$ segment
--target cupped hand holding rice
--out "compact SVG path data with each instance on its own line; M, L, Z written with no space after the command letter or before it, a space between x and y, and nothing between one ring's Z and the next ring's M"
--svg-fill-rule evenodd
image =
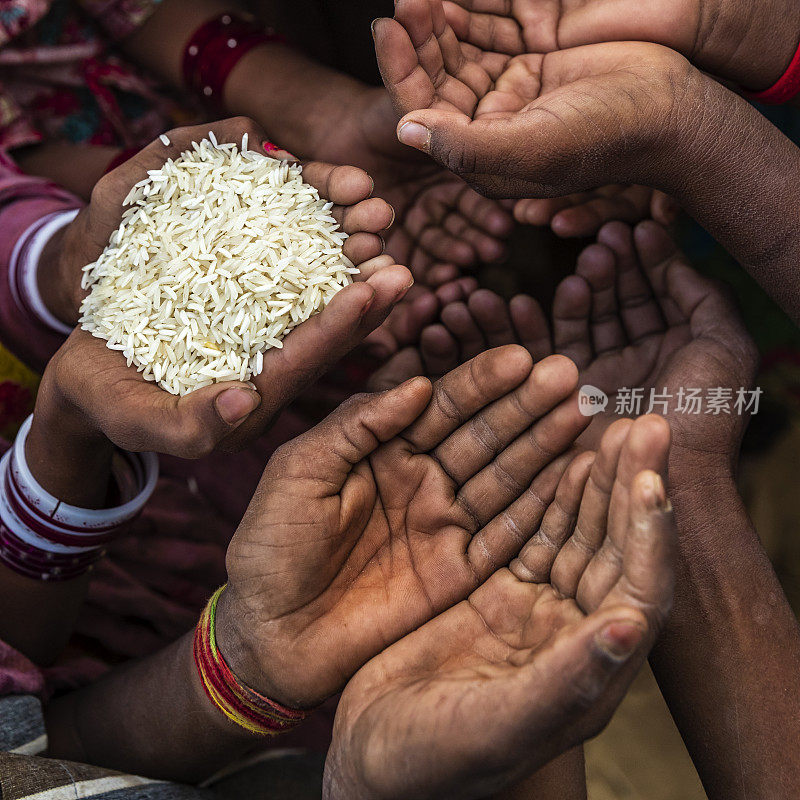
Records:
M359 168L311 162L301 165L260 154L265 132L247 118L233 118L206 126L173 130L100 179L90 201L64 231L47 286L56 303L48 306L56 317L74 325L81 307L81 325L59 351L58 392L102 433L123 449L157 451L190 458L218 449L235 450L265 431L283 407L381 324L413 282L409 271L382 253L382 232L390 226L394 212L383 200L371 197L371 178ZM82 276L90 292L79 288Z
M331 214L332 202L321 199L318 190L303 180L302 166L249 150L247 133L240 144L218 143L212 130L207 137L138 182L126 199L122 222L98 260L85 267L83 287L90 290L82 305L81 326L120 352L148 379L173 394L183 394L223 380L247 381L262 372L264 350L278 346L292 329L323 309L358 271L341 250L347 237Z

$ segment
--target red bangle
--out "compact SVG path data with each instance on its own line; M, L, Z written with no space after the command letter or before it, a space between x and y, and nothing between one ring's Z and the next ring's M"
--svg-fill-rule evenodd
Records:
M218 600L226 586L222 586L211 597L196 627L193 642L194 659L204 691L213 704L234 724L257 735L268 736L277 734L293 728L308 716L310 712L287 708L267 698L237 679L217 647L216 638L216 608Z
M184 50L182 64L183 77L186 85L207 101L221 105L225 83L237 63L251 50L260 45L275 42L286 43L285 38L271 30L265 30L252 20L229 13L223 13L200 26L191 37Z
M800 45L787 69L774 85L765 90L758 92L745 92L744 96L753 101L771 105L779 105L787 103L800 93Z

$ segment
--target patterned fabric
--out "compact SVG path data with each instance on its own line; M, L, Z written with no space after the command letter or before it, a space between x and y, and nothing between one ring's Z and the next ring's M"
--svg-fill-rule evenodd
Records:
M0 717L3 721L0 731L0 796L5 800L20 800L37 797L42 800L40 793L46 791L48 800L57 800L80 797L85 798L128 800L147 798L151 800L199 800L213 796L210 792L115 772L91 766L40 757L48 746L41 702L33 696L0 697Z
M146 21L160 0L4 0L0 6L0 147L10 149L48 139L58 139L73 142L131 147L144 145L165 129L180 112L172 101L154 90L154 85L117 55L108 53L109 43L125 37Z

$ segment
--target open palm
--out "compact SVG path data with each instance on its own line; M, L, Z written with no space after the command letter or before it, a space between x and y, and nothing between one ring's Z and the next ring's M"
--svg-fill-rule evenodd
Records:
M657 43L678 51L704 70L745 86L764 88L776 81L796 45L796 7L785 0L769 0L759 6L762 19L754 19L752 4L737 0L563 0L556 2L548 0L445 0L444 5L448 21L460 39L482 49L510 54L539 53L604 42L640 41ZM771 53L758 45L772 42Z
M238 611L231 619L246 619L249 636L239 638L256 642L255 652L236 665L237 674L286 705L308 707L335 693L366 660L432 617L464 599L496 570L510 561L536 529L573 454L568 451L586 425L576 403L577 370L568 360L557 355L534 366L526 350L514 346L487 352L444 377L432 388L426 379L413 380L389 392L352 399L315 429L276 452L228 551L229 587L220 600Z
M683 57L663 46L638 42L606 43L549 52L511 54L500 49L484 49L460 38L446 19L441 0L397 0L395 18L379 20L375 26L376 51L382 75L401 119L398 131L399 140L421 150L488 196L538 198L555 197L593 189L611 183L636 183L649 176L655 161L665 154L656 148L676 125L672 106L699 75Z
M694 271L667 233L655 223L642 223L635 231L621 223L611 223L600 232L599 243L586 249L578 260L577 275L566 279L557 290L553 311L553 349L574 359L581 372L581 383L598 387L609 396L608 408L585 433L582 442L593 448L609 423L618 416L650 412L663 413L671 423L675 452L698 451L721 457L727 463L737 450L748 416L737 413L733 406L738 390L751 388L757 364L757 352L726 289ZM695 410L691 396L703 398L716 387L729 390L731 398L729 413L707 414L705 407ZM642 405L634 408L620 390L641 389Z
M476 798L490 796L599 730L607 722L664 623L671 603L675 533L658 474L665 473L670 433L663 419L648 416L635 422L619 421L607 434L597 456L587 452L570 465L539 528L508 568L499 569L464 601L419 628L365 665L348 685L340 703L326 769L326 798Z

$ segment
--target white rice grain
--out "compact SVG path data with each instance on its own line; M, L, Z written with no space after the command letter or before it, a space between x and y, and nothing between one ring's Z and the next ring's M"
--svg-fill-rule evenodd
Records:
M292 329L323 309L339 290L350 284L357 270L341 251L346 237L330 214L331 204L320 198L317 190L303 181L301 167L249 150L245 134L240 151L234 144L218 144L212 133L135 185L126 199L122 222L98 260L84 268L83 286L90 291L81 308L81 326L117 350L144 375L172 394L182 395L215 382L234 379L246 381L262 372L264 351L281 346L283 339Z

